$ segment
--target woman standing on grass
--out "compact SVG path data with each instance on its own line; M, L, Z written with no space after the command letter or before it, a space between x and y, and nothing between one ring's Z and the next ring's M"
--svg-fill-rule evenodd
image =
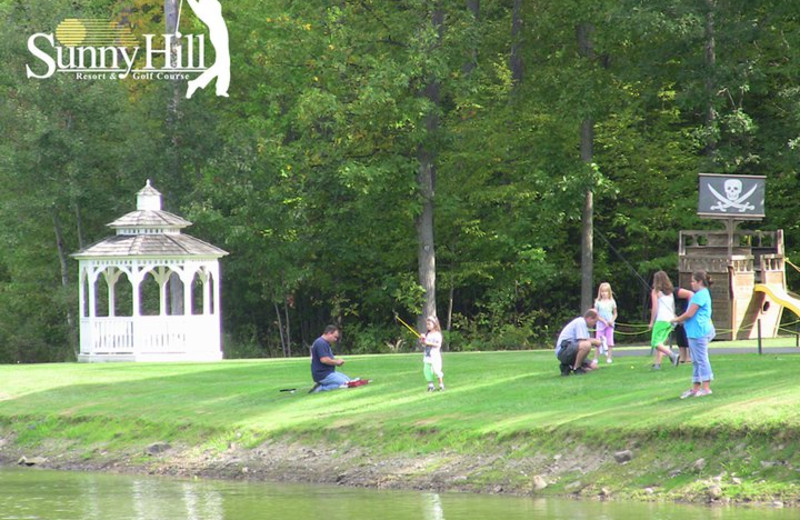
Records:
M715 331L712 321L712 306L709 288L712 282L706 271L700 269L692 274L691 284L692 290L678 289L678 296L690 298L687 311L673 320L673 324L684 323L692 359L693 371L692 378L693 386L681 395L681 399L711 395L710 382L714 378L708 355L708 345L715 335Z
M428 391L431 392L435 390L434 381L434 375L438 378L439 390L444 391L441 349L443 339L438 318L434 316L429 316L426 321L427 332L419 336L424 349L423 366L423 372L428 384Z
M672 330L672 325L671 321L675 319L675 305L673 293L674 288L666 272L660 270L653 275L653 288L651 292L651 318L649 326L652 331L651 338L651 345L656 351L653 369L658 371L661 367L661 360L664 355L668 356L672 365L677 366L679 360L678 355L672 352L665 344Z
M682 324L677 324L673 330L673 338L679 349L679 364L691 363L691 356L689 352L689 346L684 325ZM676 307L676 316L683 314L686 310L688 302L684 297L679 296L678 292L676 289L674 293L676 299L675 303ZM691 291L684 291L684 293L691 293Z

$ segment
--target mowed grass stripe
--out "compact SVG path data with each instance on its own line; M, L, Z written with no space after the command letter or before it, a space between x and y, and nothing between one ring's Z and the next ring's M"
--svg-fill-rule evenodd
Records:
M691 366L685 365L650 371L650 357L619 357L616 363L584 376L560 377L552 352L500 352L492 353L445 353L446 392L426 393L419 354L346 356L345 373L375 380L372 384L356 389L309 395L310 380L308 359L232 361L210 364L65 364L0 366L4 400L0 400L0 420L11 424L18 418L58 416L73 419L101 417L116 421L142 420L191 428L227 429L244 428L265 435L294 429L302 433L346 426L353 429L395 431L431 428L474 435L512 435L522 432L571 431L587 433L614 430L638 432L700 430L724 427L743 431L799 428L800 391L795 374L800 367L800 356L719 355L711 358L717 378L712 396L682 401L676 398L690 383ZM296 393L278 392L283 388L297 388Z

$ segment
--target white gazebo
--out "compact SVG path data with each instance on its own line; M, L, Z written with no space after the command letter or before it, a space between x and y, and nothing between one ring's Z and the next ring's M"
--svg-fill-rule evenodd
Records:
M148 179L146 186L137 193L137 209L107 225L117 233L72 255L79 261L80 351L79 362L127 361L213 361L222 359L221 335L220 277L219 259L228 252L181 232L181 228L189 227L192 223L161 208L161 194L151 186Z

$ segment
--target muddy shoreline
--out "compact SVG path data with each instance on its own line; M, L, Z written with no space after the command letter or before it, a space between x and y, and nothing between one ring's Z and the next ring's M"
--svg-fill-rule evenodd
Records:
M56 443L33 450L21 450L6 438L0 441L0 466L18 465L60 470L160 475L173 477L337 485L361 488L458 492L599 500L663 501L709 505L737 505L779 507L799 507L800 500L791 496L745 495L731 499L722 490L738 483L735 475L705 475L699 461L684 461L685 469L662 468L663 476L653 475L651 481L656 482L682 471L694 474L692 485L678 491L657 485L611 487L605 484L608 472L626 468L643 474L645 470L636 467L635 459L640 456L636 451L602 452L584 447L564 452L509 456L509 445L475 455L449 453L379 456L354 446L312 447L303 444L270 441L250 450L232 443L226 450L213 450L157 443L126 453L98 450L87 454ZM646 462L651 472L654 463Z
M102 471L127 474L144 474L229 480L245 480L338 485L363 488L450 491L484 493L528 494L529 490L501 483L482 485L476 484L476 476L487 470L497 471L499 456L491 455L474 457L452 454L382 457L378 458L356 447L317 448L299 444L268 442L254 449L244 449L234 444L222 452L175 446L165 443L155 443L138 452L128 453L96 452L89 457L83 454L51 448L26 450L0 448L0 465L9 466L14 465L71 471Z

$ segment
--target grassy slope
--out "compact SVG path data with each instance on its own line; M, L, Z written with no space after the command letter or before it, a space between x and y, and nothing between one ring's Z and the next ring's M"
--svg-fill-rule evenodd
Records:
M357 445L378 457L448 452L457 454L504 453L506 458L562 453L565 442L606 454L633 448L637 458L627 465L597 461L590 494L606 484L625 488L630 496L651 485L680 494L704 492L698 478L722 475L723 494L732 498L797 500L800 490L794 482L800 465L797 440L800 433L800 375L800 355L718 355L711 358L717 379L712 396L682 401L676 397L689 386L690 366L649 371L650 357L619 357L615 364L583 377L560 378L552 352L446 353L446 393L427 394L421 371L421 357L416 355L349 356L343 370L350 375L373 379L375 383L358 389L309 395L308 359L248 361L230 361L213 364L129 364L0 366L0 431L18 446L41 446L57 438L91 457L92 450L121 451L157 440L222 449L232 440L253 447L268 439L313 443L320 438ZM551 478L551 490L582 490L588 485L574 483L587 473L586 467ZM503 479L507 488L523 492L527 484L486 470L480 479ZM694 473L689 469L699 457L708 460L706 467ZM279 389L297 387L297 393L280 393Z

